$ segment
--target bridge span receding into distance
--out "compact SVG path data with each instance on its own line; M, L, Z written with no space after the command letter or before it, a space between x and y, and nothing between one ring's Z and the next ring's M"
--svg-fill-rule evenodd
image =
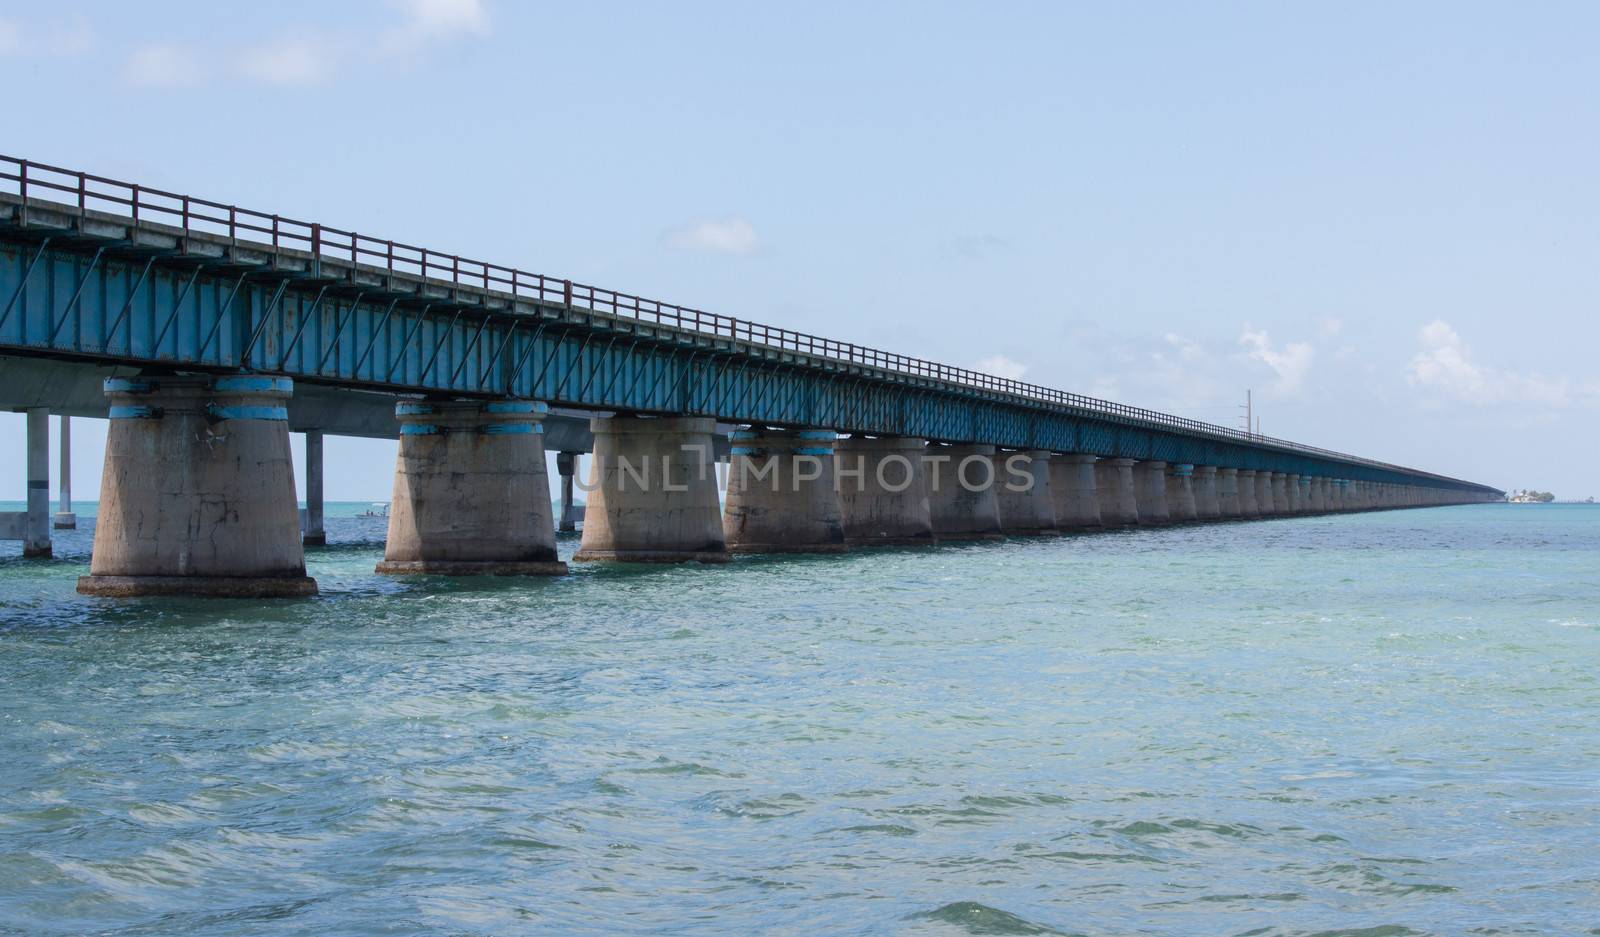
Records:
M92 567L79 588L94 593L296 594L309 591L288 451L290 430L306 432L310 543L321 538L321 440L327 434L400 438L386 573L558 573L544 452L556 450L567 514L575 453L594 453L580 560L724 560L729 551L836 550L866 545L1499 500L1504 493L1487 485L1174 416L95 175L0 155L0 407L28 411L28 511L0 516L0 536L23 540L26 554L49 552L47 415L111 418ZM733 462L725 507L707 467L721 457ZM979 462L990 466L988 486L967 484Z

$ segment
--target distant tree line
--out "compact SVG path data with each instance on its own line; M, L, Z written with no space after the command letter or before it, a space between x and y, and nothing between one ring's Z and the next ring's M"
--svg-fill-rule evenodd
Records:
M1543 503L1553 502L1555 498L1554 494L1550 492L1544 492L1528 489L1514 490L1511 496L1513 500L1529 501Z

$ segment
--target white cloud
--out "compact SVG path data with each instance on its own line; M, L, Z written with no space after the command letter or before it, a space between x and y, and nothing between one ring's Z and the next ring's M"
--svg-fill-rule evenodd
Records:
M383 37L382 44L385 50L392 54L412 53L427 45L461 38L480 37L489 34L489 14L482 0L397 0L404 18L401 24L390 29Z
M183 87L198 82L203 76L204 71L190 50L180 45L168 43L152 43L137 48L124 65L123 76L129 82L139 86L167 88Z
M1302 388L1316 355L1313 346L1305 342L1289 342L1281 350L1273 347L1265 330L1256 330L1246 323L1238 342L1246 348L1249 358L1268 366L1278 378L1273 389L1285 395L1297 394Z
M759 238L752 224L741 217L732 216L718 219L702 219L681 227L668 230L663 235L663 242L671 248L738 255L747 255L756 252L760 246Z
M1326 317L1318 324L1318 330L1319 336L1325 339L1330 339L1337 336L1342 332L1344 324L1341 318L1337 317Z
M1028 370L1028 365L1013 360L1003 355L997 354L986 357L978 362L975 370L1005 379L1020 380Z
M1540 404L1557 407L1571 405L1577 398L1593 398L1597 396L1595 384L1575 387L1567 378L1550 378L1537 374L1524 374L1482 366L1474 360L1470 349L1458 333L1444 320L1435 320L1418 331L1420 350L1411 360L1407 368L1407 382L1460 401L1481 404L1514 403Z
M327 49L308 39L293 38L261 44L245 51L239 61L238 68L241 75L261 83L292 86L314 85L326 79L331 73L330 64L332 56Z
M96 45L96 39L87 19L81 14L74 14L68 19L43 25L33 24L26 29L15 20L0 17L0 55L16 55L37 58L78 58L90 53Z
M1186 338L1175 333L1165 333L1164 338L1165 342L1176 350L1180 359L1184 361L1199 361L1206 356L1205 350L1198 344Z

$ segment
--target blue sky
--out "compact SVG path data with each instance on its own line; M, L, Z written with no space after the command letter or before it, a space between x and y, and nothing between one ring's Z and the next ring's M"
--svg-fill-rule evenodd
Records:
M1600 55L1600 6L1439 4L983 5L541 4L491 0L352 0L346 3L0 3L0 73L9 88L4 152L399 239L1218 422L1232 422L1249 387L1267 433L1497 484L1600 497L1600 321ZM387 498L393 443L330 440L329 498ZM80 420L77 494L94 497L100 426ZM0 498L22 495L20 449L0 454ZM21 417L0 414L0 431L16 439Z

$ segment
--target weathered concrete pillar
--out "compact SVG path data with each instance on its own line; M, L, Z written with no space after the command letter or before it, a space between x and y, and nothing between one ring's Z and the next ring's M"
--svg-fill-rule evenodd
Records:
M1239 501L1239 516L1247 519L1260 517L1262 513L1258 505L1257 498L1258 484L1255 470L1236 470Z
M1170 466L1165 483L1169 516L1172 522L1194 522L1198 517L1196 498L1193 489L1193 465L1184 463Z
M590 420L595 446L591 461L590 485L580 549L573 559L580 561L636 562L726 562L728 558L717 491L713 443L714 421L706 418L654 418L618 416Z
M110 419L90 575L79 578L78 591L89 595L116 596L177 594L243 597L301 596L316 593L316 583L305 575L285 405L294 387L288 377L238 376L158 376L105 379Z
M560 515L558 519L558 530L564 532L576 531L577 514L574 495L576 460L578 453L572 452L558 452L557 457L557 468L560 481Z
M1271 477L1272 495L1275 515L1286 515L1295 513L1296 508L1290 493L1289 476L1285 473L1274 472Z
M1043 450L1000 451L992 457L996 468L996 491L1002 530L1007 536L1022 536L1057 535L1054 501L1050 486L1050 452Z
M53 519L53 528L58 529L76 529L76 519L72 505L71 482L71 418L67 415L63 414L58 417L59 450L58 508Z
M304 435L304 452L306 471L306 519L301 542L306 545L326 545L324 510L324 498L323 477L324 473L323 434L321 430L307 430Z
M934 539L929 498L929 485L923 468L924 440L902 437L873 438L854 436L836 443L837 469L846 542L864 545L910 545L931 543Z
M1268 471L1258 470L1256 474L1257 489L1256 494L1259 516L1266 517L1276 516L1279 512L1279 507L1276 496L1276 488L1272 472Z
M1301 475L1299 480L1301 513L1315 513L1317 509L1315 503L1314 476Z
M1289 474L1285 476L1284 487L1287 507L1285 513L1294 514L1304 513L1304 507L1302 491L1300 483L1301 477L1297 474Z
M1061 530L1081 530L1101 527L1100 503L1096 485L1095 457L1085 453L1053 454L1050 464L1050 485L1055 511L1055 526Z
M1214 466L1195 466L1192 484L1194 493L1197 518L1202 521L1219 519L1223 514L1220 504L1220 494L1218 486L1218 468Z
M830 430L750 429L733 433L723 526L728 550L735 553L839 553L846 549L835 471L834 444L838 434Z
M996 447L989 445L928 445L925 463L929 484L930 519L935 537L940 540L1003 540L996 487L999 476L993 462Z
M1314 506L1317 511L1327 513L1334 510L1331 495L1331 479L1324 477L1318 477L1314 483Z
M479 575L560 575L568 570L557 558L541 422L549 409L545 404L527 400L441 401L401 401L394 410L400 425L400 441L384 559L375 569L384 574Z
M1233 468L1219 467L1215 469L1215 491L1217 502L1218 517L1224 519L1242 518L1244 514L1241 500L1239 470Z
M1098 479L1103 481L1102 490L1107 492L1107 500L1101 500L1101 523L1107 526L1132 526L1139 523L1139 481L1134 474L1134 466L1139 464L1132 459L1102 459L1093 466L1097 473L1105 471Z
M1166 491L1167 487L1167 463L1160 461L1141 461L1136 467L1138 476L1137 499L1138 523L1145 526L1157 526L1169 524L1171 520Z

